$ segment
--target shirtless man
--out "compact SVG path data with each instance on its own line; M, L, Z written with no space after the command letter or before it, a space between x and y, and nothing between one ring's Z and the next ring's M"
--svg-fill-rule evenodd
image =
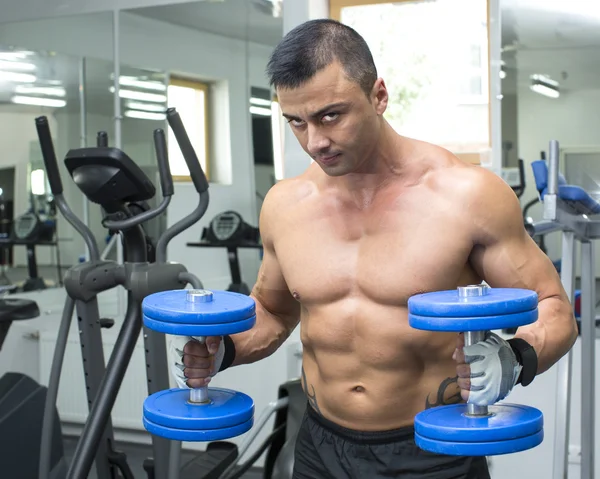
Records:
M272 54L268 69L284 115L304 150L316 161L300 176L277 183L268 193L261 212L260 228L265 254L251 297L256 301L257 323L251 331L222 338L207 338L207 347L187 338L176 355L180 386L198 387L208 383L211 376L227 367L256 362L275 352L299 323L303 348L302 383L310 404L297 438L293 478L489 478L485 457L447 457L422 451L414 443L413 419L422 409L467 400L474 403L493 402L507 396L516 383L526 384L557 362L573 345L578 335L572 309L551 261L526 234L517 197L501 178L481 167L467 164L440 147L398 135L383 117L389 99L384 80L378 77L368 46L354 30L328 19L306 22L288 33ZM454 289L460 285L477 284L484 280L492 287L530 288L539 294L539 318L536 323L519 329L510 343L491 333L475 350L463 350L462 335L414 330L407 324L407 301L415 293ZM480 360L469 365L464 357L480 354ZM470 380L482 370L486 376Z

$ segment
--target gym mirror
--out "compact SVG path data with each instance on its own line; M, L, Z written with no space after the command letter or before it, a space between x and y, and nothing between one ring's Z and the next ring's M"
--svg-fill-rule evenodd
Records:
M2 226L2 239L5 243L2 256L3 282L17 284L24 290L35 290L54 285L59 285L62 279L61 265L68 264L64 262L65 247L61 240L68 241L68 233L62 229L63 221L57 218L55 205L49 188L37 138L34 120L38 115L48 115L56 143L58 156L65 153L70 145L79 143L78 127L80 116L79 79L79 60L75 57L46 50L32 50L32 44L20 43L26 39L18 39L14 42L0 43L0 94L0 120L4 137L11 140L4 143L0 175Z
M597 66L600 59L600 32L597 27L600 16L596 3L583 1L563 2L523 1L509 0L502 3L502 53L503 73L502 86L503 142L506 146L505 166L515 166L517 158L523 159L526 185L521 201L524 217L536 220L543 219L530 163L548 155L549 140L555 139L560 142L562 171L569 183L579 184L589 190L599 173L600 155L596 132L597 118L597 104L600 99L597 77ZM560 233L554 233L537 240L552 259L560 257Z

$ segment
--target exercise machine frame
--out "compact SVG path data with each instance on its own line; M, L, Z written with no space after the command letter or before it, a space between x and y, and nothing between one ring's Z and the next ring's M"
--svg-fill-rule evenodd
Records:
M162 190L163 200L157 208L132 216L126 204L114 205L104 221L104 226L121 234L124 246L124 264L101 260L97 244L90 229L71 211L63 195L63 190L47 119L43 116L35 120L49 182L57 205L64 217L84 239L90 254L90 261L73 266L66 273L64 282L67 295L52 366L46 408L55 404L66 343L74 309L77 313L88 402L90 412L82 432L67 474L68 479L87 477L94 461L98 478L117 478L117 467L126 478L133 477L124 455L113 450L114 436L110 415L143 325L142 321L141 302L147 295L164 290L181 289L188 284L201 289L202 283L181 264L166 262L167 247L170 240L197 222L205 214L208 204L208 183L176 109L168 109L167 118L190 171L190 176L199 195L199 203L193 212L166 230L156 244L156 263L149 263L146 239L141 224L165 211L174 190L168 164L165 135L162 129L155 130L154 137ZM105 367L97 294L123 285L127 293L127 307L122 326L107 365ZM144 328L148 394L169 388L169 381L165 340L163 335ZM152 435L154 457L151 464L145 464L149 476L158 478L177 477L179 465L178 444ZM48 455L51 426L45 420L40 461L40 478L47 477Z
M542 235L557 231L562 231L561 281L572 304L575 292L575 279L576 243L579 242L581 249L581 377L581 479L594 479L595 419L595 383L596 329L595 308L596 302L594 241L600 238L600 220L590 219L587 215L579 213L559 197L559 142L553 139L549 145L548 176L547 191L541 200L543 204L543 220L529 225L528 230L531 236ZM571 349L557 364L557 402L555 416L556 424L554 442L553 467L553 479L563 479L568 477L568 459L570 424L572 362L573 353Z

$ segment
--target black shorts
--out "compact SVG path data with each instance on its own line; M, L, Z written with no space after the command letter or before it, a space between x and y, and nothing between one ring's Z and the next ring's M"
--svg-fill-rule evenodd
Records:
M417 447L414 441L414 430L412 426L388 431L376 432L356 431L342 427L324 418L308 405L296 439L293 479L366 479L389 478L416 479L490 479L486 458L439 455L424 451Z

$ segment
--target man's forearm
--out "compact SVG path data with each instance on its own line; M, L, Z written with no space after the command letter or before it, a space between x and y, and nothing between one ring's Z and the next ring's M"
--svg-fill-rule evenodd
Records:
M571 305L565 297L557 296L543 299L538 303L538 319L535 323L518 328L514 338L520 338L528 342L534 349L538 358L538 366L537 373L541 374L551 367L570 350L577 338L577 328Z
M256 323L254 327L247 331L230 336L235 346L235 357L231 366L253 363L269 356L277 350L289 336L291 332L286 325L286 321L268 311L257 301L256 304Z

